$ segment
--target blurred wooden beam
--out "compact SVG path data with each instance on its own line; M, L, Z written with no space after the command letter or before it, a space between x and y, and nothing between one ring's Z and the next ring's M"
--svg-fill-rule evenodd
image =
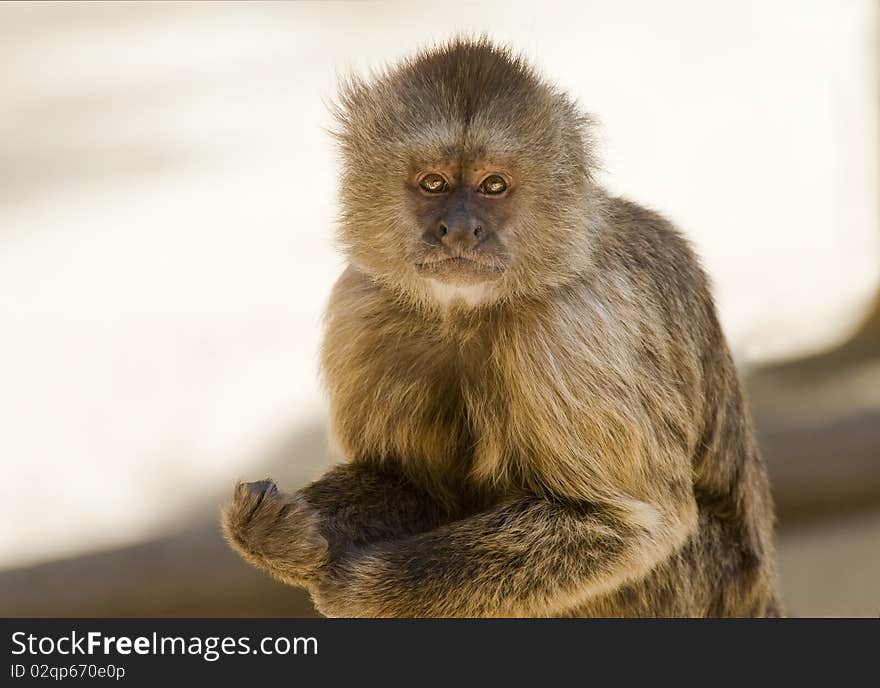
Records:
M746 376L745 382L776 499L779 518L783 523L857 509L880 502L880 298L879 294L858 329L847 341L827 352L788 362L756 368Z
M0 573L0 617L309 617L317 615L305 592L276 582L243 562L224 542L216 525L206 525L186 533L130 547Z
M791 424L786 427L773 425L762 429L759 418L759 440L768 466L779 522L784 525L857 511L880 503L880 412L863 412L845 415L822 423Z

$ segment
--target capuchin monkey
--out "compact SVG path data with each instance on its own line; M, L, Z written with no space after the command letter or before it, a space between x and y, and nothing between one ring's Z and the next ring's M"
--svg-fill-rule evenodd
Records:
M224 534L245 559L284 582L308 588L319 612L341 617L702 616L779 616L772 533L774 516L768 484L738 377L718 321L707 279L689 245L665 217L611 194L596 184L590 119L519 56L484 39L457 38L366 79L344 82L336 109L343 166L337 189L342 210L339 233L349 264L333 289L327 314L321 366L330 401L332 434L347 460L296 494L282 493L271 480L239 484L223 515Z

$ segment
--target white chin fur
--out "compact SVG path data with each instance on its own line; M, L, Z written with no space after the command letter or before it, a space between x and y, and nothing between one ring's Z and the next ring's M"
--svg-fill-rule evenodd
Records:
M440 305L448 307L460 302L469 307L474 307L479 305L487 299L489 290L486 284L460 285L450 284L431 279L426 280L433 296Z

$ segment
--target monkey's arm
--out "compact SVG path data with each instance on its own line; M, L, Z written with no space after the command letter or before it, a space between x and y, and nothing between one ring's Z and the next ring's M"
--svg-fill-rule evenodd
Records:
M331 557L336 558L353 549L389 539L397 539L435 528L448 518L443 508L426 492L414 484L392 465L363 462L353 462L336 466L319 479L306 487L298 493L320 517L322 535L329 541Z
M321 478L294 494L281 493L271 480L239 484L230 503L223 509L222 524L228 541L247 561L289 584L307 586L324 566L354 549L387 539L398 539L438 526L445 517L441 507L393 467L358 462L339 465L331 469Z
M576 607L580 602L643 576L682 545L695 526L691 517L672 514L643 502L625 499L596 503L551 501L536 497L523 497L503 504L491 510L394 542L383 542L330 566L329 573L319 581L314 599L319 610L332 616L547 616Z

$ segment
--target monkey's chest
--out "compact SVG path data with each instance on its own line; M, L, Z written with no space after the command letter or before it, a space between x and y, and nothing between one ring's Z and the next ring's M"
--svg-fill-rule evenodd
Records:
M440 368L428 364L418 368L401 369L393 367L382 370L372 367L362 367L363 377L353 384L339 385L331 396L334 434L345 452L353 458L379 457L396 461L417 470L467 479L472 470L477 454L486 449L485 417L495 417L503 423L498 410L491 407L494 401L480 383L462 375L460 370Z

